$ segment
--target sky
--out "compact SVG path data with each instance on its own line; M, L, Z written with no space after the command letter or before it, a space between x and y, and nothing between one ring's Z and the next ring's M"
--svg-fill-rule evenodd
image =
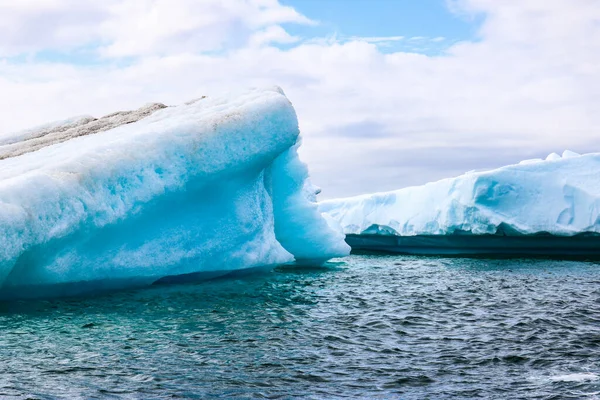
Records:
M308 163L314 183L322 188L322 199L397 189L453 176L475 169L492 168L569 149L579 152L600 152L600 3L596 0L136 0L79 1L75 0L0 0L0 134L77 115L103 115L117 110L132 109L149 102L178 104L194 98L257 86L281 86L298 113L303 142L300 157Z

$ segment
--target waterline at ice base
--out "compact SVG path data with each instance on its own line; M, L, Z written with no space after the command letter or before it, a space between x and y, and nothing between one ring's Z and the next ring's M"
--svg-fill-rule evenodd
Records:
M347 236L347 241L355 250L370 250L409 254L450 255L538 256L600 258L600 153L582 155L566 150L562 156L552 152L546 159L530 160L486 172L470 172L458 177L384 193L378 193L321 202L320 210L340 225Z
M295 111L281 89L273 88L220 97L206 97L175 107L153 104L131 112L120 112L102 118L80 117L0 137L0 297L31 297L67 294L105 288L147 285L177 277L201 274L212 276L240 270L298 262L317 263L350 253L343 234L331 228L318 211L315 190L308 180L308 168L298 159L299 131Z

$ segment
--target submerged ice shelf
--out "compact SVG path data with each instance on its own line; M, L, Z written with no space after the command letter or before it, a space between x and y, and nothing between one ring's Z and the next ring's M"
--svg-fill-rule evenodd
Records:
M126 284L148 284L169 276L215 271L228 271L293 262L319 262L349 253L343 234L331 229L318 210L306 166L298 159L299 131L294 108L279 88L250 91L234 97L204 98L175 107L153 104L131 112L116 113L100 119L81 117L6 136L0 136L0 294L23 292L24 287L43 287L84 282L120 281Z
M458 177L384 193L378 193L320 202L320 210L329 218L339 223L353 248L394 251L421 254L496 254L600 255L600 154L581 155L566 150L562 156L553 153L544 160L527 160L520 163L485 172L470 172Z

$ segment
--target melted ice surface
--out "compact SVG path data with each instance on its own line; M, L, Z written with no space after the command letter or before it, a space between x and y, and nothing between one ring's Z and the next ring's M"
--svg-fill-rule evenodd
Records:
M117 121L103 121L100 126L89 117L65 121L63 130L60 123L3 137L0 153L14 152L0 161L0 295L2 288L111 279L135 279L150 283L164 276L219 270L231 270L303 260L324 260L349 253L342 234L331 229L319 212L308 180L308 171L297 155L299 129L293 108L279 87L267 90L253 90L234 97L204 98L176 107L155 107L152 111L119 124L124 114L117 114ZM30 146L32 141L44 146ZM95 128L88 131L90 121ZM85 135L73 134L83 130Z
M582 155L566 150L562 156L553 153L544 160L531 160L485 172L470 172L458 177L384 193L369 194L350 198L325 201L320 204L320 209L328 217L338 222L346 234L422 235L442 235L460 232L469 232L475 234L493 234L500 230L512 233L531 234L543 232L559 235L572 235L584 232L600 233L600 153Z

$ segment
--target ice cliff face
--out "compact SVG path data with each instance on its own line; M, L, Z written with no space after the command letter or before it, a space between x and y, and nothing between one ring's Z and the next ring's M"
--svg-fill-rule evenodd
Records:
M532 234L541 232L568 236L584 232L600 233L600 154L581 155L566 150L562 156L553 153L544 160L527 160L518 164L484 172L470 172L456 178L447 179L417 187L410 187L390 192L365 195L351 198L326 201L320 204L320 210L341 225L346 234L373 234L406 236L421 235L441 235L466 232L474 234Z
M298 158L299 131L294 109L279 87L271 90L251 91L234 98L204 98L175 108L154 104L132 112L118 113L99 119L81 117L0 138L0 292L21 287L119 279L150 283L163 277L206 271L231 270L305 260L320 261L349 253L342 234L331 229L318 211L308 178L307 168Z

